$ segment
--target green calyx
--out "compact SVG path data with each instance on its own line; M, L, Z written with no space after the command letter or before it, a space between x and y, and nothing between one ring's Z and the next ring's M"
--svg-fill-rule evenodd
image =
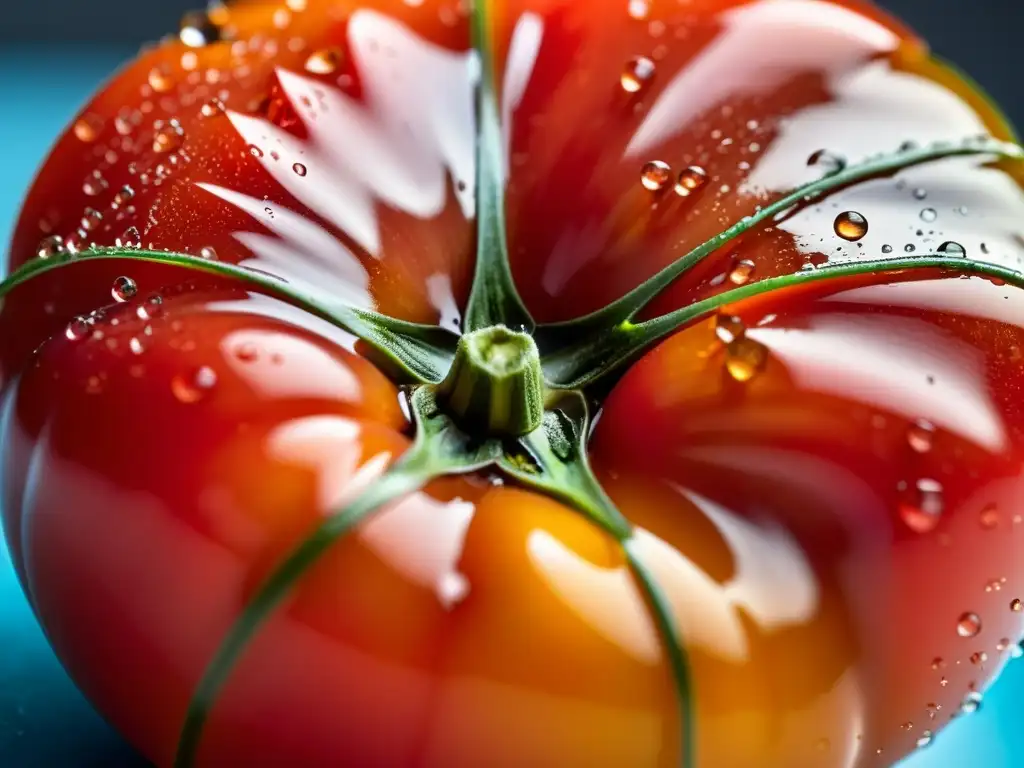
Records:
M517 437L532 432L542 424L544 410L544 386L539 353L533 339L529 334L513 331L501 324L467 333L459 339L452 365L446 377L437 388L438 399L457 421L471 431L484 435Z
M481 58L477 129L477 246L475 272L460 334L353 307L258 271L181 254L131 249L97 249L32 261L0 283L0 299L28 280L85 259L120 260L128 272L133 261L149 261L229 278L301 308L353 334L397 384L411 385L409 403L416 435L412 446L383 474L330 516L282 561L246 606L198 683L183 723L175 767L191 768L200 753L203 730L219 695L256 632L330 546L368 517L438 477L491 469L513 482L549 495L572 507L615 541L658 630L678 702L682 768L694 766L696 729L691 682L681 628L627 518L604 491L587 458L591 396L623 367L663 338L738 301L783 288L868 273L910 280L924 273L976 274L1024 287L1021 273L947 253L839 264L746 284L660 316L638 321L639 313L681 276L734 239L837 190L913 166L954 156L973 155L1000 160L1024 159L1021 147L993 140L978 140L900 151L848 167L795 190L720 232L605 308L570 322L537 326L518 293L509 261L504 213L504 156L486 2L473 4L473 42Z

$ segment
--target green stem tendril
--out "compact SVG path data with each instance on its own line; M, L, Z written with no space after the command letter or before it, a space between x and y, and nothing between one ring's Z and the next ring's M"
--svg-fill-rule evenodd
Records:
M566 346L542 358L546 383L551 388L573 390L591 386L633 359L656 342L686 325L700 320L718 311L721 307L773 291L821 281L871 274L880 278L911 272L930 270L948 270L950 274L982 276L1000 280L1015 286L1024 287L1024 274L993 264L939 254L931 254L918 257L878 260L827 265L820 268L766 279L721 293L659 317L635 325L625 322L610 330L597 339L585 340Z
M659 636L669 660L680 713L681 767L688 768L694 765L696 731L694 722L691 679L684 647L669 605L653 575L645 566L636 550L632 525L615 506L594 475L587 458L586 441L589 430L589 417L585 399L579 392L563 393L546 414L543 426L520 440L519 447L527 452L527 456L506 452L498 462L499 468L524 484L566 502L613 536L623 549L628 564L651 610Z
M999 159L1024 160L1024 149L1017 145L992 139L973 139L958 145L939 143L926 147L875 157L804 185L738 222L681 257L617 300L597 311L577 319L543 326L541 330L556 347L560 346L559 341L566 338L593 340L610 329L631 320L649 303L677 279L702 260L733 240L769 220L787 215L794 210L829 193L867 179L890 175L910 167L937 160L960 156L989 155Z
M315 295L270 274L236 265L170 252L112 248L90 250L74 255L69 254L27 262L0 283L0 299L18 286L46 272L87 260L114 260L158 263L234 279L284 300L351 333L369 345L404 379L420 383L435 383L441 380L451 363L458 337L444 328L407 322Z
M296 584L332 545L381 507L421 488L433 478L444 475L469 473L493 463L501 452L500 444L495 441L474 443L453 427L450 421L438 412L433 395L427 387L421 387L412 396L412 408L417 425L416 440L406 453L381 476L373 481L358 495L326 520L298 545L272 573L255 595L245 605L240 616L228 633L202 677L188 706L174 763L175 768L189 768L195 763L204 728L216 699L259 629L288 595Z
M473 14L473 29L474 45L480 59L481 71L478 100L477 153L477 251L475 271L464 319L464 329L468 332L502 324L514 330L532 333L535 324L519 295L510 268L507 244L504 205L504 154L495 79L491 33L487 14L488 2L475 2Z

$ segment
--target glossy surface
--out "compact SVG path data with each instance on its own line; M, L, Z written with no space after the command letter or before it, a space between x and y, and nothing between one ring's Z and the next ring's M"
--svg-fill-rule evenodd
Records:
M895 288L830 287L831 296L778 296L734 310L752 327L771 313L778 317L726 351L710 325L687 330L650 355L612 392L596 434L594 458L615 499L642 529L642 550L672 596L695 667L700 765L886 766L949 717L973 680L980 688L1006 658L997 643L1022 631L1009 605L1015 587L1013 496L1019 471L1015 291L974 281L934 280ZM58 652L88 696L149 757L168 763L188 693L241 602L292 540L406 445L395 388L351 352L351 340L277 303L228 286L164 268L130 266L139 293L72 341L64 331L72 317L109 303L121 266L81 264L15 293L4 307L3 363L11 394L3 504L15 560ZM451 322L467 287L472 249L472 96L465 21L451 6L429 2L328 18L316 5L234 4L229 17L239 40L193 51L176 43L137 62L85 111L88 129L70 130L39 177L14 237L12 264L35 256L41 238L55 232L73 243L82 218L96 243L137 242L250 264L407 318ZM445 481L381 514L321 563L252 648L216 712L201 756L205 764L277 762L444 765L674 765L676 706L653 626L613 544L568 510L539 497L474 481ZM617 3L506 3L498 25L508 43L505 94L511 129L509 218L515 270L533 311L548 320L596 307L781 189L821 171L806 160L823 143L853 159L907 138L922 141L1000 129L975 101L964 102L925 76L944 78L886 26L829 2L650 3L645 14ZM754 262L749 281L838 255L954 240L1012 265L1022 197L1011 178L979 161L941 162L848 190L711 260L661 302L665 307L718 288L742 258ZM653 200L640 171L651 160L705 169L678 183ZM620 89L624 66L644 54L656 67L630 101ZM834 234L835 216L850 209L866 216L870 231L854 244ZM962 613L976 613L982 629L966 639L957 630ZM666 125L694 126L692 134L658 135ZM158 291L164 301L151 317L145 301ZM763 71L786 73L779 83L752 76ZM996 531L981 523L995 503ZM671 83L690 103L674 104Z

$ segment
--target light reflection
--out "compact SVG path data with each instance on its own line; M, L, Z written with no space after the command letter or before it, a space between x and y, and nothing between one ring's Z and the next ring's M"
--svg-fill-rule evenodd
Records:
M988 395L983 354L976 349L917 320L890 316L875 318L837 313L812 319L808 329L762 327L750 330L749 336L764 344L785 364L796 388L810 392L821 392L864 403L913 419L923 418L990 451L1000 453L1008 443L998 411Z
M644 157L661 144L678 136L697 118L720 104L777 88L792 78L823 62L841 72L876 53L895 49L899 40L892 31L850 9L820 0L770 0L723 12L720 17L724 28L707 48L677 73L661 94L628 144L624 155L631 158Z
M507 179L509 173L510 147L512 132L512 115L521 102L529 83L541 47L544 30L543 20L539 15L532 13L524 13L516 23L510 44L503 81L502 124L504 126L505 172Z
M540 577L574 614L584 621L596 632L617 646L634 659L646 664L655 664L661 656L658 634L626 567L600 568L582 558L549 533L539 529L530 532L527 541L527 552Z

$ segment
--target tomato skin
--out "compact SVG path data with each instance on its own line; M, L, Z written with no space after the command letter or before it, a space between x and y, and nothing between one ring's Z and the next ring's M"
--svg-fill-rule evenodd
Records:
M970 689L988 685L1024 628L1009 602L1023 591L1014 497L1020 472L1019 299L1012 289L924 272L918 284L874 278L767 297L732 308L767 357L747 382L731 380L723 346L708 322L683 330L636 363L606 400L590 451L601 481L638 529L636 548L668 594L692 667L698 768L871 768L889 765L946 722ZM6 399L2 514L16 567L54 649L91 702L153 762L170 766L189 695L242 606L299 538L409 445L398 389L356 352L350 335L234 282L163 265L80 261L16 289L0 308L0 376ZM59 141L29 194L11 245L10 267L34 258L44 237L58 233L66 246L136 244L256 267L303 287L406 319L450 325L464 304L474 261L473 85L468 22L455 3L248 1L225 10L224 41L195 50L173 41L141 54L98 95ZM551 499L475 477L439 480L364 523L310 571L250 646L216 705L198 755L200 766L679 766L679 707L658 633L616 542ZM1009 133L992 109L928 56L919 40L863 1L650 0L642 19L621 0L509 0L493 5L509 140L508 222L512 266L530 310L542 321L573 317L615 298L687 250L799 182L822 175L807 159L821 148L853 160L900 144ZM1021 256L1019 172L979 158L953 158L850 187L752 232L686 274L647 311L666 311L733 286L736 262L753 261L750 282L836 259L931 251L946 239L1004 265ZM702 168L708 182L686 197L640 185L644 161ZM927 534L908 529L900 507L921 478L941 484L941 518ZM655 76L634 98L621 91L622 68L639 54L655 62ZM125 274L139 291L82 330L73 318L111 304L111 284ZM832 223L842 210L859 210L871 225L862 241L842 241ZM924 453L911 447L907 433L922 418L937 426ZM904 360L910 381L898 381L904 401L880 400ZM956 625L962 612L977 613L982 630L962 639ZM999 511L994 531L980 522L990 503Z

